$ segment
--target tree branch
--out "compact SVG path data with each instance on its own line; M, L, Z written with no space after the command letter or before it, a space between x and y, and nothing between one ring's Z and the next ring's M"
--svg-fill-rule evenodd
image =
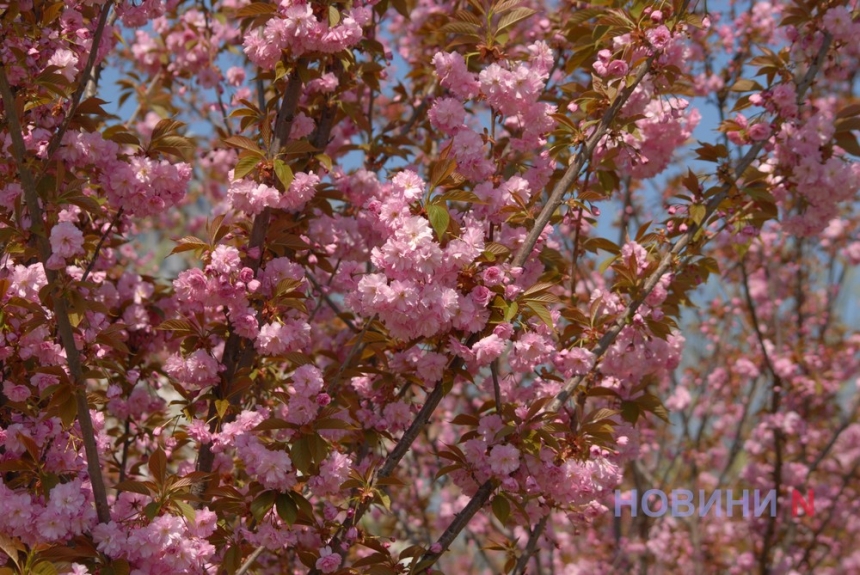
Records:
M101 247L112 230L117 224L123 213L124 208L120 207L116 215L100 238L98 243L95 248L93 256L86 269L82 277L81 282L85 282L94 267L99 255Z
M84 93L88 86L98 53L101 41L114 0L107 0L101 9L97 26L93 36L89 56L76 90L71 97L69 110L61 125L51 140L47 152L45 166L49 165L54 155L62 143L62 139L69 126Z
M528 563L531 557L537 550L537 544L549 520L549 513L540 520L531 533L524 552L519 558L513 571L514 575L525 575L525 571Z
M58 330L66 355L71 378L74 386L78 420L85 449L88 472L92 486L99 522L106 523L110 521L110 515L97 445L86 393L86 387L79 353L74 338L74 331L69 318L66 300L63 295L55 291L52 295L53 306ZM55 288L58 284L58 273L45 265L51 256L51 248L44 229L43 215L35 181L26 163L26 148L14 98L4 68L0 67L0 95L4 105L14 155L23 187L25 202L31 217L30 231L35 237L40 256L49 285Z
M511 262L511 267L522 267L530 255L539 238L555 212L563 202L564 198L568 191L578 179L580 173L593 154L598 144L608 132L610 124L615 120L621 108L627 101L639 84L650 71L656 54L652 54L641 66L633 81L619 93L603 115L600 122L593 133L580 148L562 177L555 185L547 202L536 219L534 224Z

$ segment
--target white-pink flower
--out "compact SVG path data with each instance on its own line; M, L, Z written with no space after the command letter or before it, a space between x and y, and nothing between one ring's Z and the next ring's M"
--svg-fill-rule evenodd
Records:
M333 553L330 546L326 546L320 549L320 557L316 562L315 567L324 573L331 573L337 570L340 565L342 560L339 554Z
M60 257L67 258L79 254L82 250L84 239L83 234L72 222L60 222L51 229L50 242L53 253Z
M520 451L516 448L510 445L497 445L491 449L488 460L491 469L496 475L505 476L517 470L520 465Z

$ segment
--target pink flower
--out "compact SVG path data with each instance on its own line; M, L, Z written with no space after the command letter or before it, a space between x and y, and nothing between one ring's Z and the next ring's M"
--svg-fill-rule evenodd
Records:
M319 177L314 174L308 174L301 172L294 174L294 178L289 188L281 198L279 207L286 210L293 211L301 210L307 202L313 198L316 193L316 187L320 181Z
M569 350L563 350L557 353L553 360L554 365L567 377L575 375L583 375L589 372L592 368L594 364L594 354L590 351L584 348L577 347Z
M649 41L654 48L658 50L665 48L671 39L671 33L665 25L661 25L648 31L646 35Z
M241 267L241 258L238 250L234 247L221 244L217 246L212 254L210 263L207 267L207 271L212 271L219 274L229 275L233 271L238 271Z
M614 77L620 77L625 76L628 72L628 64L623 60L614 60L610 62L606 69L608 75Z
M458 130L464 126L465 120L465 110L462 104L457 100L453 98L441 98L435 101L428 114L431 124L436 128L452 136Z
M324 573L332 573L337 570L340 565L342 560L339 554L333 553L330 546L326 546L320 549L320 557L316 562L315 567Z
M400 190L404 197L409 203L420 198L424 192L425 188L425 183L416 173L410 170L403 170L392 179L392 183Z
M433 58L433 63L435 66L437 75L440 79L442 85L447 88L461 100L466 100L474 97L479 93L480 85L473 75L468 70L464 59L462 55L456 52L450 53L438 52Z
M22 402L29 398L31 394L30 390L25 386L15 384L7 380L3 384L3 393L11 402Z
M500 268L496 266L492 266L487 268L482 275L483 280L485 285L491 287L500 284L504 279L504 275Z
M51 57L47 63L50 66L56 66L60 68L57 72L63 75L70 82L74 80L77 72L78 57L71 51L66 49L58 49Z
M488 460L491 469L496 475L505 476L517 470L520 465L520 451L516 448L510 445L496 445L491 449Z
M244 81L246 77L246 73L244 69L240 67L234 66L227 70L226 75L227 80L230 85L236 87L240 86Z
M316 126L314 120L306 115L304 112L300 112L294 119L289 134L290 138L295 140L300 139L312 133Z
M83 234L72 222L61 222L53 227L51 231L50 238L51 247L54 254L60 257L65 258L74 256L82 252L84 240Z
M472 347L478 365L487 365L502 354L505 346L505 341L494 333L476 342Z
M771 130L769 125L764 123L756 123L748 128L747 132L751 140L756 141L760 141L767 140L771 135Z

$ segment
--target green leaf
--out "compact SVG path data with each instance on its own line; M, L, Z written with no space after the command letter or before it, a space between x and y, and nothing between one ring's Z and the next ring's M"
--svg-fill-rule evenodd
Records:
M163 483L166 473L167 459L164 451L159 447L149 458L148 463L148 467L153 478L159 483Z
M296 492L290 492L289 494L297 505L299 509L300 513L306 515L308 520L315 523L315 517L313 507L311 503L303 496Z
M452 34L478 35L480 29L477 25L466 22L458 21L454 21L446 24L440 30L445 33Z
M446 158L438 161L433 164L430 170L430 183L432 187L436 187L445 181L456 169L456 163L454 159L450 158Z
M666 422L669 422L669 414L662 402L658 397L651 393L645 393L645 394L634 400L642 410L653 413L655 415Z
M546 282L541 282L534 285L527 290L522 294L522 297L527 299L531 296L538 294L554 287L556 287L556 283Z
M314 429L331 429L348 430L355 429L349 423L341 419L335 418L323 418L314 422Z
M35 565L32 569L32 573L35 575L57 575L58 572L55 566L51 563L47 561L41 561Z
M494 516L503 524L505 524L510 516L511 510L510 503L504 495L499 494L492 500L492 508Z
M551 329L553 328L552 318L550 313L546 306L538 302L532 301L526 301L525 304Z
M173 499L172 503L181 513L183 517L193 524L196 519L196 513L193 507L184 501L177 499Z
M639 406L635 402L629 401L622 401L621 406L621 417L626 421L634 425L637 422L640 412Z
M144 514L150 522L157 516L161 509L161 503L154 501L147 504L144 508Z
M201 249L209 249L209 244L202 240L193 236L186 236L178 240L176 240L177 244L170 253L170 255L187 251L191 251Z
M763 87L757 82L753 80L747 79L742 78L735 82L729 90L735 92L758 91L762 91Z
M426 207L430 223L436 233L437 237L441 240L448 227L450 220L450 216L446 207L439 205L431 204Z
M456 463L458 464L453 464L445 466L438 470L434 478L434 481L447 474L451 472L459 469L463 467L462 464Z
M374 500L383 506L387 511L391 512L391 501L389 495L384 492L380 491L376 491Z
M310 473L312 462L312 458L307 436L305 436L296 441L292 446L290 452L290 458L294 466L305 475L309 475Z
M152 493L145 483L131 480L126 480L115 485L116 490L136 493L148 496Z
M298 517L298 507L291 497L287 493L278 494L275 504L278 515L283 520L291 527L296 521Z
M276 175L283 186L284 190L288 190L294 178L293 172L289 166L280 159L276 159L274 162L274 170Z
M519 305L515 302L511 302L505 310L504 317L504 322L510 322L515 317L519 310Z
M162 322L156 329L177 332L185 335L189 335L195 333L195 330L191 323L186 320L178 319L173 319Z
M607 239L598 237L594 237L586 240L583 244L584 249L593 253L597 253L598 249L617 256L621 251L619 246L613 242Z
M329 449L328 443L318 434L315 433L307 436L309 449L313 462L318 465L327 457Z
M273 14L278 10L276 5L264 2L254 2L237 10L235 14L236 18L242 18L258 16L268 14Z
M855 156L860 156L860 144L852 132L840 132L835 135L835 140L837 145L842 148L848 153Z
M331 157L323 153L321 153L314 156L320 163L323 166L329 171L332 171L333 165Z
M502 17L499 22L496 32L498 33L515 24L530 17L536 13L536 11L532 9L524 7L520 7L513 10Z
M860 115L860 103L848 105L840 110L836 115L837 119L841 118L845 118Z
M232 147L237 148L251 152L260 158L265 157L262 151L259 147L256 142L244 136L238 135L232 136L222 140L224 143Z
M260 157L252 153L245 151L247 152L242 152L235 168L233 178L236 180L243 178L256 168L260 162Z
M701 225L705 218L707 209L704 204L694 204L689 206L689 210L691 219L696 225Z
M459 189L453 189L445 192L438 197L444 201L452 201L473 203L480 204L487 204L488 202L481 200L475 193Z
M251 502L250 509L257 522L261 522L263 518L274 505L277 495L275 491L268 490L262 493Z

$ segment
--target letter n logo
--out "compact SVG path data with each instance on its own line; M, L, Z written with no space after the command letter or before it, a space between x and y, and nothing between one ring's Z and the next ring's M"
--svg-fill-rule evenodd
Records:
M805 501L800 493L796 488L792 492L792 517L798 517L798 508L802 507L805 516L814 516L814 492L811 488L807 490L807 497Z

